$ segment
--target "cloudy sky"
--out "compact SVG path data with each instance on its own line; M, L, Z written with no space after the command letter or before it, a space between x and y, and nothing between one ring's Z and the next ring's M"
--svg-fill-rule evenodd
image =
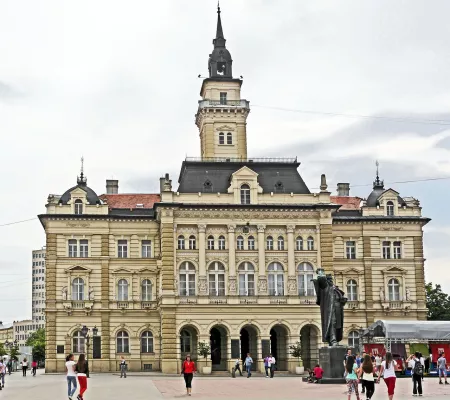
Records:
M0 225L32 218L44 211L48 193L60 194L75 184L82 154L89 185L102 194L106 178L119 178L121 192L157 192L159 177L169 171L175 182L184 156L199 156L199 136L194 120L201 81L196 76L207 74L207 63L216 26L216 0L118 1L0 0L0 166L1 170ZM320 173L326 173L332 189L338 181L353 184L352 194L366 197L370 192L377 158L380 162L380 172L386 183L450 176L450 46L449 1L379 0L367 1L221 0L224 33L234 61L234 74L244 76L243 95L253 105L248 121L249 156L297 156L301 162L300 172L311 188L319 187ZM34 221L0 227L0 320L6 322L31 316L31 250L46 244L40 222ZM449 256L450 216L447 207L450 179L389 185L404 195L419 198L425 215L434 219L425 229L426 279L440 283L450 292ZM347 115L377 116L387 118L364 118Z

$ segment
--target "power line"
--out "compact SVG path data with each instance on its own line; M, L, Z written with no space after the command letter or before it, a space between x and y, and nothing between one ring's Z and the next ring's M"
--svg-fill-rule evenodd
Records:
M31 221L38 219L35 216L34 218L18 221L2 224L0 224L0 227L12 225Z
M293 109L286 108L280 107L268 106L252 104L252 107L256 107L281 111L294 112L299 113L319 115L330 116L339 116L351 118L362 118L366 119L387 120L395 122L404 122L420 124L441 125L446 126L450 126L450 121L448 120L426 119L420 120L403 117L393 117L372 115L352 114L341 113L331 112L325 112L309 110Z

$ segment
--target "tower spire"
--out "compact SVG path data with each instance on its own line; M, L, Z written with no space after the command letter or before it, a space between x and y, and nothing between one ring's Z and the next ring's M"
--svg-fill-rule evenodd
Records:
M217 8L217 21L216 36L213 40L214 47L213 51L210 55L208 63L209 74L210 78L232 78L232 59L230 54L226 47L226 40L224 37L222 24L221 17L221 13L220 4L218 1Z
M82 155L81 160L81 162L80 175L81 176L77 177L77 184L85 185L87 181L86 177L84 175L84 158Z
M217 20L216 37L213 41L214 46L215 48L220 47L225 47L225 43L226 41L224 37L221 19L221 14L220 5L218 1L217 10L218 17Z
M379 177L379 163L377 159L375 164L376 166L376 178L373 184L375 189L376 186L377 187L378 187L384 188L384 183Z

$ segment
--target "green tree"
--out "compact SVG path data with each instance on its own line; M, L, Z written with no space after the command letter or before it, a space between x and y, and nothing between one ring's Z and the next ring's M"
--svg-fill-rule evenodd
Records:
M19 351L19 350L18 346L15 346L11 348L10 352L10 356L12 360L19 361L19 356L22 354Z
M45 331L43 328L39 329L30 335L26 342L26 346L30 346L33 347L33 359L37 360L38 361L43 361L45 358Z
M199 355L204 357L206 362L206 365L208 365L208 361L207 358L211 353L211 349L209 345L205 342L200 342L198 345L198 353Z
M433 283L429 282L425 287L426 289L426 303L428 310L427 320L450 320L450 296L443 292L440 285L437 283L433 289Z
M3 356L7 354L7 351L6 353L5 348L3 344L1 342L0 345L0 356Z
M289 354L298 359L298 362L299 366L302 366L302 362L301 359L302 353L301 342L297 341L295 344L291 345L289 345Z

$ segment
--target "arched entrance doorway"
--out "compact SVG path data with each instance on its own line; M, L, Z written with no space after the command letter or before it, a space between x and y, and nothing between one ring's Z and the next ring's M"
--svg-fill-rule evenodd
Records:
M302 357L303 363L305 368L312 368L318 363L319 359L318 339L319 331L315 326L311 325L305 325L300 332L300 337L302 352Z
M288 358L287 352L288 348L288 331L284 326L280 325L276 325L270 330L271 354L276 358L276 365L278 370L284 371L288 370L287 358ZM263 358L267 356L264 353Z
M181 360L184 360L187 354L190 354L192 359L195 360L198 358L198 353L197 349L198 343L198 335L197 331L195 327L190 325L185 325L180 330L179 336L180 350Z
M227 370L227 332L225 328L221 326L214 326L210 331L211 360L212 364L212 369L218 371L223 371Z
M241 329L240 333L241 351L241 358L243 363L248 353L250 353L253 360L252 370L256 370L258 362L257 361L258 357L257 350L257 336L258 336L256 328L250 325L247 325Z

